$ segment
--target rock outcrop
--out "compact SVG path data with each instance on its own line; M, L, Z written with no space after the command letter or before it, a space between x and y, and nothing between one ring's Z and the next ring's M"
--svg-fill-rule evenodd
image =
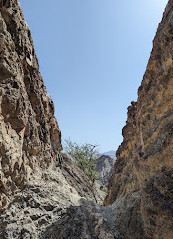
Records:
M110 151L108 151L101 154L102 155L107 155L111 157L112 159L116 160L116 151L112 150Z
M5 210L1 209L0 212L0 239L33 239L54 238L53 235L57 238L61 239L61 234L65 237L62 238L73 238L64 236L69 233L63 226L66 221L67 227L71 228L74 226L75 231L76 224L80 220L82 224L86 218L82 218L81 215L85 215L87 211L86 205L88 201L94 200L93 196L89 189L85 186L87 185L86 181L88 180L78 167L73 164L66 156L63 160L63 168L54 170L50 169L43 170L41 179L32 181L26 184L24 188L13 195L13 199ZM95 193L98 201L102 203L103 199L102 196L103 194L95 189ZM73 211L76 211L70 221L67 220ZM86 229L86 235L89 233ZM77 219L73 220L76 215ZM45 236L49 233L49 237ZM81 206L85 204L85 206Z
M128 116L127 123L122 132L124 139L116 154L117 160L115 165L114 172L109 184L109 189L107 197L105 201L105 205L109 205L119 200L122 202L121 215L119 215L118 226L122 234L126 238L134 239L139 238L150 238L169 239L173 238L173 219L171 215L173 215L173 1L169 0L162 21L159 25L156 36L153 42L153 48L143 80L138 92L138 98L137 102L132 102L132 104L128 109Z
M113 171L115 160L110 157L111 156L106 155L102 155L102 157L101 155L96 163L96 169L98 176L97 182L98 181L100 183L101 187L103 187L107 188L108 184L108 182L113 172Z
M71 160L61 154L61 133L54 115L54 106L52 100L48 94L39 70L39 66L34 48L30 30L26 23L18 1L16 0L0 0L0 239L31 238L35 239L50 225L64 215L64 210L73 205L77 206L82 198L93 200L93 195L86 186L88 179L79 168L74 165ZM98 201L103 201L103 193L95 188L95 193Z
M41 168L53 167L58 159L58 152L62 149L61 142L61 133L54 115L54 106L52 100L48 94L39 71L38 61L36 57L30 31L28 26L25 21L21 10L19 4L16 0L0 0L0 207L5 207L8 203L11 193L13 194L17 190L24 187L24 185L36 176L38 180L42 173ZM33 173L37 171L37 174Z
M54 105L47 92L40 74L38 62L35 53L30 31L25 21L19 4L17 0L0 0L0 239L89 239L173 239L173 233L173 146L173 70L172 56L173 50L173 0L169 1L153 43L153 48L146 72L139 91L138 101L133 103L128 109L128 117L127 124L123 130L124 141L117 151L117 159L112 177L109 184L108 194L105 201L105 206L94 204L92 194L86 186L88 179L79 168L75 166L69 158L61 154L61 133L54 115ZM98 199L102 200L102 193L97 189L96 194Z

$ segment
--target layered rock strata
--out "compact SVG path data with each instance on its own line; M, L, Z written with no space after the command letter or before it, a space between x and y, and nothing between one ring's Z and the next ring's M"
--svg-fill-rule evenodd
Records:
M119 225L124 236L128 238L160 238L169 239L173 238L173 143L173 1L169 0L161 22L159 25L156 36L153 42L153 48L143 80L138 92L138 98L137 102L132 102L132 104L128 109L128 117L126 125L122 131L124 139L116 154L117 158L113 174L110 181L108 194L104 205L108 205L120 200L128 205L124 205L124 213L120 216ZM135 199L135 203L130 207L130 201Z

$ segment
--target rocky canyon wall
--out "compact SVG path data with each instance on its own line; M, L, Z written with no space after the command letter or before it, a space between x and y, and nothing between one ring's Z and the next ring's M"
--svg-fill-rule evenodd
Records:
M61 133L54 115L54 105L44 85L39 69L38 61L35 52L31 35L29 28L24 19L24 17L17 0L0 0L0 198L0 207L5 206L7 202L9 194L19 187L23 187L25 182L29 181L32 176L34 171L39 171L39 168L47 168L54 164L58 160L57 153L62 149L61 142ZM40 177L38 172L37 177Z
M105 200L105 206L101 206L93 202L92 194L87 187L88 179L79 168L75 166L69 158L60 154L61 148L61 133L54 115L54 108L53 103L45 88L39 69L38 61L36 57L30 31L17 0L0 0L0 239L89 239L173 239L173 148L173 65L172 61L173 53L173 0L169 1L153 42L153 48L143 80L138 93L138 101L133 103L128 109L128 116L127 123L123 130L124 141L117 151L117 159L112 177L109 183L108 195ZM95 189L98 201L102 200L102 195L100 191ZM60 164L63 158L63 165Z
M138 91L138 98L137 102L132 102L128 109L128 117L126 125L122 131L124 139L117 152L117 160L115 165L114 172L109 183L109 187L108 194L105 201L105 206L121 200L123 203L124 212L121 213L125 216L120 215L119 225L123 231L123 235L128 238L162 238L169 239L173 238L173 221L172 217L173 213L173 1L169 0L161 22L159 25L156 36L153 42L153 48L144 77ZM133 203L130 207L130 202Z
M16 0L0 0L0 239L31 239L44 238L41 234L47 231L49 227L57 221L67 217L68 209L73 206L78 207L81 199L94 200L93 194L87 185L89 180L83 172L67 157L59 152L62 150L61 141L61 133L54 115L54 105L47 91L40 73L38 61L35 52L30 30L24 18L19 2ZM103 201L104 193L95 187L94 189L95 195L98 201ZM55 238L61 238L61 233Z

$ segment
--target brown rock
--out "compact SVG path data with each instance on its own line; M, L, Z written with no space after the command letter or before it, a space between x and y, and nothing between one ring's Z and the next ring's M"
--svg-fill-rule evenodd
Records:
M123 130L124 141L117 151L117 160L114 171L109 184L109 190L105 202L106 208L92 202L93 198L86 186L88 179L72 161L61 154L61 134L54 115L54 107L43 83L34 49L30 31L25 21L19 4L17 0L0 0L0 239L36 239L40 238L73 239L169 239L173 239L173 222L172 218L173 212L173 150L172 146L173 140L173 99L173 76L172 72L173 32L173 0L169 1L154 41L154 45L144 78L140 87L138 101L133 103L128 109L128 118L127 123ZM101 194L97 189L97 196L101 199Z
M93 195L86 186L88 179L79 168L74 165L71 160L61 154L61 133L54 115L54 106L52 100L48 94L39 71L38 61L36 57L29 27L26 23L18 1L16 0L0 0L0 239L37 239L47 228L58 220L66 218L68 209L72 206L80 207L80 201L83 197L93 201ZM98 201L103 201L103 194L99 190L95 190Z
M123 134L124 140L117 152L117 161L115 165L114 172L109 184L108 194L105 201L105 205L109 205L119 200L124 204L129 204L130 200L136 200L131 209L130 213L127 212L129 206L125 205L123 211L120 217L116 222L119 223L121 234L130 239L141 238L160 238L169 239L173 238L173 220L171 215L173 215L173 187L172 189L173 179L172 177L173 173L173 111L173 64L172 60L173 46L173 1L170 0L164 13L162 21L159 25L156 36L153 42L153 48L143 80L138 92L138 99L136 104L134 101L128 109L128 117L126 125L123 129ZM120 226L124 223L125 227Z
M25 21L18 2L14 0L1 1L0 2L0 156L0 188L0 207L4 207L7 202L6 197L10 197L11 193L20 187L23 187L26 182L30 180L35 170L42 167L46 168L52 165L57 159L57 152L62 149L61 142L61 133L54 115L54 108L52 100L48 94L39 71L38 61L36 57L30 31Z

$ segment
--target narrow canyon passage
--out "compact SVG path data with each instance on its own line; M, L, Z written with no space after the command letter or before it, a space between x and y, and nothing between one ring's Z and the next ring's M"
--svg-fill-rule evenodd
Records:
M128 117L126 125L123 129L123 141L116 154L117 158L112 176L109 182L107 195L104 201L104 206L100 205L106 195L99 188L95 188L99 203L95 204L91 193L86 186L87 177L69 158L62 155L61 132L54 114L54 105L47 91L40 73L38 61L35 52L30 30L25 20L18 0L0 0L0 239L114 239L173 239L173 233L173 133L173 6L173 0L169 0L153 42L153 48L144 77L138 91L138 100L128 107ZM63 162L61 168L59 162Z

